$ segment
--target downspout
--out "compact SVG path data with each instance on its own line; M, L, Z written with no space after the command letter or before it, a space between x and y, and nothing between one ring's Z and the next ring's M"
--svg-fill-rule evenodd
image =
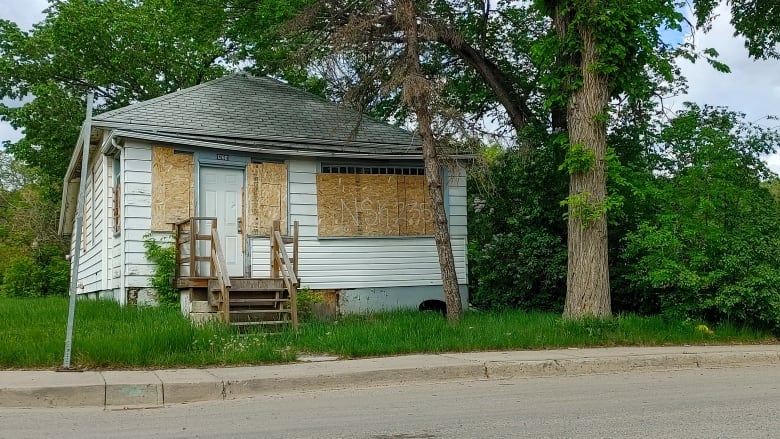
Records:
M79 185L79 194L76 212L75 227L75 241L71 264L70 298L66 331L66 337L63 364L63 369L70 369L74 320L79 272L79 267L81 252L81 241L85 199L86 183L86 177L89 167L89 156L91 144L91 132L93 101L93 92L87 93L87 104L86 117L83 128L83 141L82 152L81 175Z
M109 168L113 166L113 162L109 162L105 157L102 157L102 173L103 179L102 183L103 189L103 198L100 200L103 205L103 220L101 254L102 254L101 263L101 293L105 294L105 292L110 291L113 293L110 288L111 265L113 262L110 245L112 244L110 223L108 220L107 215L110 211L106 195L110 193L111 181L108 175L112 175Z
M125 247L125 239L126 235L124 226L125 222L126 212L124 206L125 191L123 187L120 193L120 223L119 227L120 265L119 303L124 306L127 305L127 297L125 273L125 260L126 256ZM111 137L111 145L119 151L120 155L120 164L119 166L120 180L125 187L125 179L123 174L125 167L124 165L125 155L124 147L118 143L112 132Z

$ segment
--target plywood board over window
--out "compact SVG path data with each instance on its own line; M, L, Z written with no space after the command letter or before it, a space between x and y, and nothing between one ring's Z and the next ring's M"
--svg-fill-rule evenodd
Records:
M281 231L287 231L287 195L288 191L287 166L283 163L252 163L247 166L248 189L247 194L247 234L257 236L270 235L274 221L281 221Z
M194 215L194 158L192 154L176 152L173 148L153 146L152 169L152 231L172 231L172 223L184 220Z
M432 218L425 183L425 177L421 175L387 175L326 173L317 175L317 193L319 236L324 237L353 236L415 236L432 234L433 230Z
M426 186L426 181L424 176L398 176L399 205L405 206L401 211L402 216L399 220L399 232L400 236L433 235L433 222L432 212L430 208L430 200Z
M114 185L112 199L113 197L112 216L112 220L113 230L115 234L120 233L121 217L121 181L117 179Z

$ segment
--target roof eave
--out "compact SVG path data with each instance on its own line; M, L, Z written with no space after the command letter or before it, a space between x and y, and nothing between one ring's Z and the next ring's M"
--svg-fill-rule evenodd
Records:
M225 140L216 141L206 140L200 140L188 137L181 137L173 135L118 129L113 132L113 137L121 137L172 144L203 147L216 149L283 156L304 157L317 157L355 159L377 159L410 160L419 161L423 159L421 154L366 153L338 151L327 151L315 149L307 150L295 149L293 145L303 143L299 140L295 143L284 140L254 140L251 144L235 142L231 143ZM377 147L385 147L389 145L376 144ZM362 144L367 147L371 144ZM315 145L320 145L319 141Z
M69 227L66 228L67 211L70 206L69 200L70 192L70 183L73 178L73 174L78 163L83 150L84 126L82 125L78 139L76 144L63 180L63 184L61 204L58 226L58 234L61 236L66 236L72 233L73 224L69 224Z
M276 136L267 135L261 136L244 136L240 134L229 137L214 132L210 130L187 128L150 124L101 120L97 118L93 120L93 126L109 129L137 132L151 133L169 136L185 136L219 138L240 140L245 142L260 141L281 142L307 144L317 144L325 146L340 145L347 145L359 147L405 147L409 148L422 147L419 138L413 133L409 132L409 141L399 142L382 142L304 137Z

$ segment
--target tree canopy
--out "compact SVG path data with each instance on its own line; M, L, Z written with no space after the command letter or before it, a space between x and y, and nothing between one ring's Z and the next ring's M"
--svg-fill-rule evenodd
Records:
M46 17L28 32L20 30L16 24L0 19L0 95L14 99L32 99L19 108L0 106L0 116L15 128L23 130L24 138L6 147L16 158L41 169L45 174L57 180L63 177L84 116L84 97L88 89L95 92L98 111L121 107L137 101L149 99L223 75L234 58L235 50L227 40L225 30L225 12L220 5L208 1L148 0L144 2L116 0L103 1L74 0L65 2L54 2L47 10Z

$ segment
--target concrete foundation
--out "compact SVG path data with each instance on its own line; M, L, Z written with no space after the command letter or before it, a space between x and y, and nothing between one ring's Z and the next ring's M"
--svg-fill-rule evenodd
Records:
M444 301L443 292L441 285L433 286L391 287L341 290L339 294L338 309L339 314L354 314L401 309L418 309L421 303L427 300L437 300ZM462 301L464 308L468 305L468 290L466 285L459 286Z

